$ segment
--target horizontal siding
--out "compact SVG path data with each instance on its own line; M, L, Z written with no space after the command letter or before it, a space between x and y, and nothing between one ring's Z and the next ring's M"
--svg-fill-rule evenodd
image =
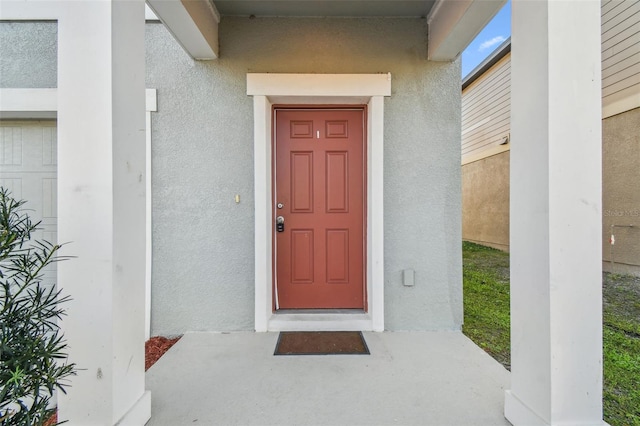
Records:
M463 104L462 107L465 113L463 120L463 126L466 124L464 120L467 120L471 124L478 121L480 115L484 114L487 105L492 105L504 98L510 99L510 84L504 84L504 79L508 79L510 82L510 70L507 70L506 75L502 76L503 80L495 82L491 86L487 86L485 91L484 91L476 98L471 102Z
M462 107L464 107L475 102L480 98L496 88L503 85L501 83L505 77L510 78L510 61L507 60L505 64L501 63L504 59L494 65L490 70L486 72L472 84L465 89L463 98L462 99Z
M618 6L619 6L620 1L618 0L603 0L601 3L602 11L602 15L603 15L609 12L614 8Z
M510 133L510 124L509 120L505 120L491 129L487 129L483 134L484 139L493 142L488 145L481 143L477 143L473 145L469 145L462 149L463 160L466 155L475 155L483 151L496 146Z
M471 127L469 131L464 133L463 136L466 140L463 147L475 145L485 139L484 135L490 132L498 126L510 121L510 104L505 104L500 109L496 109L492 117L501 117L498 119L485 119L479 122L476 127Z
M609 96L613 95L624 90L637 87L640 91L640 72L636 70L635 74L629 77L607 86L606 88L603 88L603 99L605 99Z
M605 117L635 108L640 107L640 0L603 0L601 4L602 64L602 83L603 113ZM507 55L470 85L462 91L462 162L491 154L510 131L510 54Z
M631 22L625 22L625 27L621 26L614 28L618 31L610 31L602 37L602 52L603 56L602 59L607 59L624 49L629 47L637 42L637 38L640 31L637 24L635 25Z
M601 31L601 40L602 44L601 49L604 55L603 59L606 59L634 43L635 38L640 31L637 20L637 11L635 14L626 16L624 20L607 31Z
M469 133L467 129L472 129L478 127L474 124L486 120L486 110L487 106L492 106L495 111L500 110L505 107L510 108L510 91L508 86L503 86L496 93L492 93L485 99L479 100L476 104L472 104L466 112L462 122L463 134Z
M640 11L640 3L636 0L625 0L621 1L616 1L617 5L614 9L607 13L602 13L601 26L601 31L603 36L610 32L617 32L617 28L626 28L627 26L629 18Z
M510 131L510 83L511 79L510 60L510 55L507 55L463 91L462 96L462 161L466 158L492 148L499 144Z
M640 93L640 0L609 0L602 2L602 85L603 107L605 108L610 104L619 99L621 95L625 96Z
M603 76L602 83L603 90L608 89L608 88L626 80L629 80L640 76L638 66L640 63L637 59L634 61L628 61L628 66L620 67L616 67L618 71L607 76Z
M633 62L640 60L640 32L637 32L635 43L631 37L629 43L624 45L621 44L616 47L615 51L602 60L602 66L603 74L608 73L613 73L625 68L623 65L629 61Z

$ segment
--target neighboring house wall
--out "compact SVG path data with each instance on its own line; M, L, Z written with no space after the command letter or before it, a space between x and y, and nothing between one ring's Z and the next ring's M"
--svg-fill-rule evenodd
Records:
M464 86L462 94L462 171L463 239L503 250L508 250L509 244L509 145L510 123L510 80L511 76L510 57L508 51L503 57L497 55L486 61L487 70L470 84Z
M220 24L221 58L213 61L195 61L188 56L161 23L149 23L146 27L147 87L157 88L158 108L152 115L153 253L152 334L179 334L191 330L252 330L254 326L254 273L253 102L246 89L246 73L392 73L392 96L385 99L384 156L385 329L393 330L420 330L459 329L462 323L460 166L460 117L459 62L427 62L427 20L402 18L334 18L330 19L280 18L224 18ZM0 23L0 68L3 72L0 87L56 87L55 23ZM402 270L415 269L415 287L402 285ZM13 62L22 61L18 69Z
M605 270L620 273L632 273L640 276L640 116L640 107L603 120L603 265ZM613 233L616 244L610 245L610 238Z
M426 20L414 19L379 19L223 18L220 26L221 58L210 62L196 62L189 58L162 25L147 25L147 86L158 89L158 112L153 115L153 276L152 333L178 333L188 330L251 330L254 323L253 101L246 94L246 72L299 73L392 73L392 97L385 99L384 143L385 249L385 327L391 330L458 329L461 323L460 194L460 118L459 63L438 63L426 61ZM413 288L402 286L402 269L415 269L417 282ZM234 202L235 193L241 196L240 204Z
M462 166L463 198L463 207L462 211L463 223L462 230L463 240L469 241L507 251L509 247L509 169L510 152L506 151Z
M603 117L607 117L627 111L640 106L640 2L636 0L604 0L602 4L602 83L603 105Z
M462 160L463 164L507 150L507 146L503 144L510 131L510 85L511 77L510 56L505 56L494 64L482 77L463 89L462 100Z
M608 271L640 275L640 191L638 185L640 179L640 2L633 0L612 0L603 2L602 11L602 57L603 131L603 268ZM615 245L609 244L613 234Z
M640 191L637 186L640 181L640 56L640 3L632 0L610 0L602 3L602 50L603 136L603 268L607 271L640 275ZM500 135L492 133L497 126L498 115L492 102L509 91L510 80L502 73L509 68L510 53L506 53L502 59L476 76L473 82L463 88L462 150L463 212L463 239L508 250L509 238L509 178L508 152L495 154L502 149L508 149L510 143L501 147L495 145ZM509 126L500 129L508 136ZM615 244L611 247L610 238L613 233ZM472 151L473 146L482 147ZM509 116L510 110L503 113Z

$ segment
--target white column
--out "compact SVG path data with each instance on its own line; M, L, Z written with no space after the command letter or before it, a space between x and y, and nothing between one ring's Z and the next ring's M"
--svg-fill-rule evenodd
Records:
M514 0L512 7L512 66L511 231L511 390L506 392L505 417L515 425L601 425L602 421L601 180L600 1L538 1Z
M58 28L58 141L59 241L68 242L62 253L76 257L58 265L58 281L64 293L72 297L61 325L70 348L69 357L81 370L72 379L67 395L61 394L59 400L60 420L70 420L71 425L143 425L150 416L150 395L144 390L145 258L145 98L144 75L144 0L74 2L61 10Z

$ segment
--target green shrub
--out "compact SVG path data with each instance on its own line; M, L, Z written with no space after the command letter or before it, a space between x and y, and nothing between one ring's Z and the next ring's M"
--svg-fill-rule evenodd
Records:
M62 297L59 290L42 282L43 270L49 265L62 259L56 254L60 247L45 241L32 241L32 234L40 223L33 224L23 208L25 201L16 201L5 188L0 189L0 425L42 425L53 413L50 402L56 388L65 393L66 378L75 374L75 364L66 362L66 344L56 322L65 313L60 304L68 301L70 297Z

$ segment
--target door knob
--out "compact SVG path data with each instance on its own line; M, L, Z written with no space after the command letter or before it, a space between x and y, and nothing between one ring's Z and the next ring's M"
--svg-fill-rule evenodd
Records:
M283 216L278 216L276 219L276 228L277 232L283 232L285 229L284 224L285 220Z

